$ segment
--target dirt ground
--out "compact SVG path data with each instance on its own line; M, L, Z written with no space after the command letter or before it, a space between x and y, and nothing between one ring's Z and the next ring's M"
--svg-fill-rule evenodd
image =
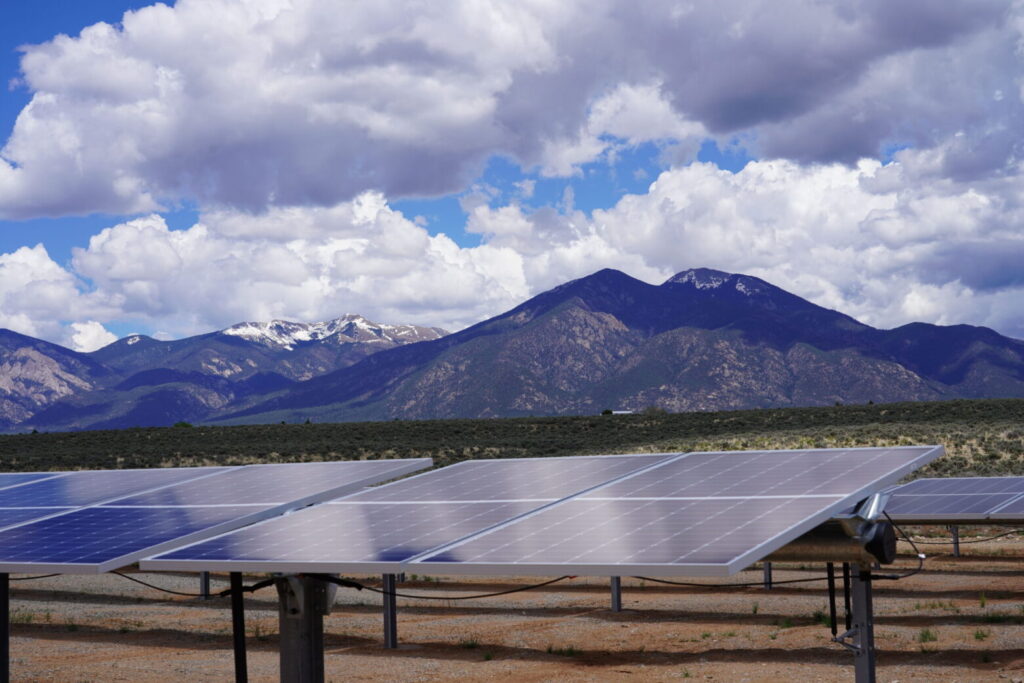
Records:
M623 612L611 612L607 579L581 577L507 596L458 602L399 599L398 650L383 649L380 596L364 591L340 588L332 614L325 619L325 663L328 681L368 681L505 680L512 681L668 681L682 679L725 681L853 681L853 655L830 640L825 581L739 588L667 586L631 578L623 578ZM12 583L11 676L15 681L231 681L234 677L229 600L172 596L109 574L101 576L65 576ZM898 581L879 581L874 585L879 681L1024 681L1024 537L1013 537L966 545L960 559L942 555L949 547L921 546L931 556L923 573ZM278 680L277 603L273 587L245 599L250 681ZM409 577L399 591L437 595L491 592L539 582L533 578ZM138 578L175 590L197 592L195 575L133 574ZM823 567L775 567L775 581L824 575ZM760 582L760 569L721 581ZM917 564L908 556L885 572ZM214 576L215 589L226 586L226 577ZM1000 533L1004 529L985 529L977 533Z

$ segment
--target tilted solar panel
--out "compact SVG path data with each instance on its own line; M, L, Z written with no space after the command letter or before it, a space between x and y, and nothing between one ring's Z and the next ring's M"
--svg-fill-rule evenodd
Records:
M399 572L399 564L415 556L620 477L673 458L680 454L649 455L594 456L466 461L261 523L142 562L144 569L199 569L242 571Z
M891 498L884 509L897 523L936 523L962 524L1006 521L1013 522L1024 519L1024 477L961 477L957 478L923 478L893 489Z
M0 489L0 500L11 506L0 510L0 572L51 571L66 573L96 573L118 568L149 554L207 537L284 512L431 466L431 459L418 459L246 466L234 468L197 468L76 472L10 489ZM56 507L28 507L34 497Z
M831 518L835 514L942 454L942 447L906 447L898 448L692 453L544 509L412 561L407 569L450 574L549 574L616 575L647 573L658 575L725 575L735 573Z

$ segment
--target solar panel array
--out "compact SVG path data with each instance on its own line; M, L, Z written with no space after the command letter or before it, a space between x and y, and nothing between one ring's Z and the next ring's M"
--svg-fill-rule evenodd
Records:
M871 493L940 455L941 447L692 453L604 486L412 562L411 567L442 573L481 573L618 575L628 573L651 573L664 576L727 575L742 570Z
M964 478L929 478L919 479L892 490L893 496L886 505L886 511L894 521L905 523L974 523L1008 521L1013 522L1024 519L1024 477L968 477Z
M628 474L680 456L676 454L593 456L468 461L365 491L175 551L143 563L143 568L170 569L297 572L397 572L400 564L416 556Z
M193 468L158 468L142 470L82 471L34 475L5 475L0 478L0 572L53 571L65 573L88 573L109 571L171 546L187 543L274 515L431 466L431 459L421 459Z
M867 496L941 455L942 447L894 448L675 454L480 461L462 463L254 525L142 561L143 569L253 571L383 572L418 571L454 574L551 574L616 575L641 572L662 575L722 575L737 572Z

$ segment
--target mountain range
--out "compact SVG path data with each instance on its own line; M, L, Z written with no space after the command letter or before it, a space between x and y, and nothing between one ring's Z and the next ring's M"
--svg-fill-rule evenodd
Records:
M614 270L604 270L549 290L498 316L450 335L438 328L377 325L355 315L312 325L285 322L245 323L214 333L168 342L133 335L87 355L7 331L0 331L0 428L17 431L116 428L188 421L229 424L308 420L331 421L582 414L653 407L676 411L992 397L1024 397L1024 343L983 327L914 323L890 330L875 329L841 313L820 307L755 277L693 268L654 286Z

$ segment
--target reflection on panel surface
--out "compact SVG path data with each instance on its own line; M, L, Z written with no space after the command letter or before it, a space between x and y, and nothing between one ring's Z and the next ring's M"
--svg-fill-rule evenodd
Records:
M142 470L116 470L78 471L12 488L0 489L0 507L67 506L86 506L153 488L185 481L206 475L225 468L155 468Z
M585 496L591 498L647 497L654 498L695 497L840 495L875 481L886 472L907 464L923 456L930 448L836 449L800 451L763 451L712 453L692 453L686 457L601 488Z
M385 480L409 468L413 460L394 460L388 461L317 462L309 463L262 465L238 468L206 478L115 501L115 505L181 505L267 503L280 503L343 486L367 478L373 478L375 482Z
M788 500L772 499L646 500L571 500L432 556L425 557L422 562L530 564L558 564L573 567L591 564L613 565L648 564L725 564L842 498L831 497Z
M428 550L501 522L535 508L534 504L526 502L482 503L372 504L329 504L318 506L245 528L229 534L176 551L165 553L160 559L185 559L201 561L316 562L333 562L346 563L402 561Z
M658 454L654 455L586 456L547 458L479 460L462 462L393 484L359 493L348 500L405 502L426 501L511 500L556 500L604 483L647 466L670 459L679 454Z

